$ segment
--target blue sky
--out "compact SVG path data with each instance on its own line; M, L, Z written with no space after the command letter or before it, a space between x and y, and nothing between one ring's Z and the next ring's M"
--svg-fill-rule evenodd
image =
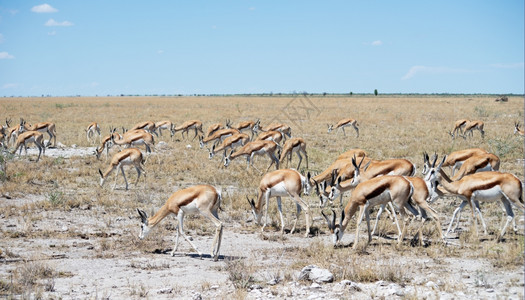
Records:
M131 94L148 95L159 94L288 93L292 92L329 93L372 93L376 88L381 93L524 93L524 1L373 1L110 1L2 1L0 5L0 96L81 95L85 96Z

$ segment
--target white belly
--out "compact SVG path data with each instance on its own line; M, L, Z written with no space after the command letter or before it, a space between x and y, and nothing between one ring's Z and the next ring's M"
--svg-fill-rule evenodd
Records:
M123 165L131 165L133 164L133 160L132 162L131 158L127 157L129 158L126 158L120 161L120 164Z
M144 145L145 143L143 139L142 139L135 141L131 142L132 145Z
M180 208L184 213L189 214L195 214L199 212L199 210L196 205L195 202L192 202L188 204L188 205L180 207Z
M486 190L481 190L475 191L472 195L475 200L489 202L500 200L502 198L503 194L501 189L499 185L494 187Z
M259 150L253 152L252 155L264 155L266 152L267 151L263 148Z
M289 195L288 191L287 191L285 186L283 182L281 182L279 183L268 190L267 190L266 194L267 193L269 197L274 197L279 196L284 197Z
M389 203L387 202L391 201L391 196L389 191L384 191L384 192L377 196L373 198L368 200L368 206L371 207L379 205Z

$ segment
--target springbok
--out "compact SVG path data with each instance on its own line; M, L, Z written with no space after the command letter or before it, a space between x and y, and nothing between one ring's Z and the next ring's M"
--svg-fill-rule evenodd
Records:
M454 139L458 133L461 135L465 134L464 133L464 129L469 121L468 119L460 119L455 122L452 131L449 131L449 135Z
M304 189L305 196L309 194L311 187L309 183L310 179L310 173L305 177L295 170L291 169L278 170L265 174L261 180L259 187L257 203L252 199L247 198L250 205L257 224L261 225L262 213L262 209L266 204L265 215L265 220L262 226L262 232L267 224L269 200L272 197L276 197L281 221L281 234L284 234L284 220L282 212L281 197L290 197L294 199L297 208L296 217L292 228L290 234L294 233L301 209L305 211L306 219L306 230L305 237L308 237L310 230L310 211L308 205L300 196Z
M156 123L155 123L151 121L145 121L143 122L138 123L132 127L129 131L134 131L138 129L142 129L151 134L155 134L157 137L158 135L156 132Z
M306 142L301 138L292 138L287 140L284 145L279 160L282 165L283 160L287 157L287 168L289 163L291 163L292 158L292 154L295 152L299 158L299 162L296 169L299 170L302 161L302 157L301 152L305 156L306 160L306 167L308 170L308 156L306 150Z
M174 127L174 133L181 130L182 138L184 138L184 133L188 134L187 135L186 138L188 138L189 134L189 130L194 129L195 134L193 138L194 140L197 135L199 131L202 134L204 134L202 128L202 124L203 123L198 120L190 120L192 121L187 121L182 124L182 125Z
M328 222L328 226L330 231L333 235L334 246L338 244L341 240L348 223L359 207L360 211L357 223L354 243L352 248L356 249L359 241L359 228L364 216L366 216L368 235L368 245L371 241L372 237L370 227L370 209L377 205L383 205L390 202L394 203L402 215L404 222L403 229L398 237L398 245L403 241L407 223L407 216L405 208L409 209L414 215L418 214L416 210L409 201L414 189L411 183L405 177L396 175L387 175L376 177L358 184L353 191L347 204L342 212L341 220L339 224L335 224L335 215L331 221L325 217Z
M359 124L358 124L357 120L349 118L345 119L343 119L338 122L335 126L336 133L338 130L342 130L342 131L345 137L346 135L344 128L350 126L354 128L356 132L356 137L359 137L359 127L358 129ZM329 133L334 130L334 125L330 124L328 124L328 133Z
M233 135L226 138L220 146L216 148L215 144L210 151L208 148L209 152L209 157L211 160L214 156L216 151L217 152L223 150L224 152L221 162L222 164L222 162L226 156L226 150L228 149L233 150L240 146L244 146L245 144L249 142L250 138L247 134L243 133L238 133Z
M128 190L128 183L125 174L124 170L124 166L129 165L134 166L138 174L137 181L136 179L135 185L137 185L141 175L141 173L144 173L144 177L146 177L146 173L142 166L144 162L143 156L140 150L136 148L127 148L115 154L114 154L107 169L103 173L100 169L98 170L101 177L100 182L100 186L102 187L105 181L113 170L117 169L117 172L115 176L115 182L113 188L114 190L116 187L117 181L119 170L120 170L125 181L126 187L125 189Z
M473 130L477 130L481 133L481 137L484 138L485 133L484 128L484 122L477 120L473 121L469 121L466 125L465 130L463 137L464 138L469 137L467 136L473 137Z
M183 223L185 214L192 214L199 213L208 219L215 225L216 229L215 235L212 244L211 256L215 262L219 257L219 251L221 244L223 232L223 225L218 216L218 211L222 198L220 191L216 188L210 185L197 185L174 192L160 209L152 216L148 218L147 214L143 210L137 209L141 219L141 230L139 236L140 239L144 239L155 226L167 216L172 213L177 217L178 222L176 239L174 248L171 253L173 257L178 249L179 235L181 235L202 258L202 254L192 242L190 238L184 233Z
M91 122L93 123L90 123L85 131L86 131L86 138L89 143L94 136L96 132L97 133L100 140L101 134L100 128L99 125L95 122Z
M459 170L464 162L469 158L473 156L486 154L489 153L485 150L480 148L472 148L470 149L466 149L453 152L448 155L445 162L442 167L451 167L451 174L454 176L456 170ZM428 159L426 159L423 166L422 175L426 175L430 167ZM428 153L427 156L428 158Z
M39 154L36 162L38 162L42 153L45 154L45 147L43 139L43 133L36 131L24 131L26 132L19 133L15 143L15 148L12 154L15 154L20 147L19 155L21 155L22 149L22 145L24 148L27 156L27 143L34 143L39 150Z
M170 134L170 137L173 138L174 132L174 125L171 121L167 120L163 120L165 121L160 121L155 123L154 125L155 127L155 131L159 130L158 131L161 137L163 135L162 132L162 130L169 130Z
M283 139L283 133L277 130L272 130L274 131L265 131L260 133L255 140L271 140L277 143L278 145Z
M204 138L211 136L214 133L218 130L223 129L224 129L224 125L221 123L216 123L211 125L210 125L207 130L205 136L204 134Z
M43 133L47 132L49 136L50 137L47 145L45 146L48 147L51 143L51 139L53 139L53 144L55 148L56 146L56 133L55 124L50 122L45 122L37 123L32 125L26 124L25 120L21 119L21 123L19 129L19 133L23 132L24 131L38 131Z
M279 159L275 156L275 152L278 146L274 141L261 140L263 141L253 141L246 144L242 147L234 152L233 149L230 153L225 159L224 166L227 167L233 159L242 156L246 156L247 160L247 169L251 164L253 167L253 156L257 155L261 156L266 154L271 158L271 164L267 167L266 173L275 162L276 166L276 170L279 169ZM254 165L254 168L258 169Z
M439 165L435 166L436 160L433 164L425 178L426 182L436 182L442 186L448 193L458 196L463 201L460 205L454 212L445 236L449 233L457 213L462 210L465 205L469 204L471 208L472 218L475 224L474 228L477 237L477 220L474 215L475 209L480 217L485 233L486 233L486 226L476 201L482 201L491 202L501 200L507 215L507 219L498 237L498 241L502 239L508 226L514 219L514 214L512 209L512 205L516 206L520 211L524 212L523 189L522 182L515 176L511 174L491 171L476 173L465 176L457 181L452 181L440 170L446 160L446 155ZM515 224L513 230L517 231Z
M209 136L204 138L203 136L199 137L199 142L200 148L204 148L204 147L207 143L212 142L216 143L224 141L226 138L240 133L241 132L236 129L231 128L227 128L225 129L221 129L216 131Z

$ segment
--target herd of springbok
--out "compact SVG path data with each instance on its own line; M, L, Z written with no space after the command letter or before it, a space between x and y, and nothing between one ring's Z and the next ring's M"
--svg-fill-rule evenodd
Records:
M242 122L233 125L229 119L225 124L218 123L210 125L204 134L202 121L190 120L176 127L171 121L142 122L127 130L123 128L121 134L113 127L107 136L102 138L99 124L92 122L86 129L86 138L93 143L97 135L100 142L94 153L98 160L104 151L108 160L110 148L116 145L126 147L113 155L107 168L104 172L99 169L101 187L112 172L116 169L114 189L120 171L128 188L124 165L134 166L138 174L135 186L145 171L143 167L147 153L154 151L155 137L162 136L163 130L169 131L172 139L176 132L181 131L182 137L188 139L191 131L194 139L198 137L200 148L207 148L210 160L217 154L222 156L220 164L227 168L237 157L246 157L247 168L253 167L258 170L253 163L254 156L268 156L270 163L261 179L256 200L246 195L256 222L264 229L267 224L269 199L275 196L280 216L282 235L285 226L282 212L281 197L291 197L295 202L297 211L294 223L290 233L294 233L301 210L305 212L306 218L305 236L310 236L311 214L308 202L302 199L300 195L308 195L314 186L319 199L319 205L323 210L329 203L331 215L321 212L333 237L334 246L339 243L349 222L359 209L353 247L358 246L359 228L362 221L366 216L369 244L377 226L371 230L369 215L372 207L380 206L375 225L384 209L393 216L398 232L398 244L403 242L410 214L425 222L432 218L441 237L440 241L445 242L459 212L468 204L471 210L476 236L478 214L486 235L486 225L481 213L479 202L500 201L507 218L496 239L501 240L509 224L513 222L513 229L517 232L512 205L524 212L522 182L512 174L500 172L500 160L498 156L479 148L467 149L453 152L440 158L423 153L423 177L416 177L416 166L406 159L373 160L363 149L353 149L343 153L321 173L315 175L298 173L304 156L308 170L308 158L305 139L293 136L289 126L281 123L262 127L259 120ZM211 256L217 261L224 228L217 214L222 197L219 188L203 184L176 191L153 216L148 217L143 210L137 209L141 219L141 239L167 215L174 213L178 220L176 243L172 255L177 250L179 234L201 255L189 237L184 234L183 221L185 214L200 213L209 219L216 227L216 232L212 245ZM55 124L48 122L38 123L31 125L22 119L17 126L11 127L11 121L7 120L0 132L0 140L5 149L10 144L14 144L14 153L23 146L27 154L27 143L34 143L39 150L37 161L51 143L56 146ZM453 214L446 232L442 232L439 213L429 206L438 198L451 195L459 197L462 201ZM473 131L478 129L483 139L485 134L483 121L457 120L449 134L453 137L473 137ZM335 125L328 125L328 133L340 130L346 135L344 127L353 127L359 137L358 122L354 119L343 119ZM279 169L283 162L291 163L293 152L299 157L297 169ZM516 122L514 133L523 137L524 132ZM352 193L343 207L343 195L346 191ZM417 233L419 244L423 242L421 224ZM402 216L403 224L401 229L397 220L396 211ZM44 144L43 135L46 131L49 136L48 145ZM146 150L146 155L139 148L142 144ZM450 168L450 176L444 171L446 167ZM274 164L276 171L268 172Z

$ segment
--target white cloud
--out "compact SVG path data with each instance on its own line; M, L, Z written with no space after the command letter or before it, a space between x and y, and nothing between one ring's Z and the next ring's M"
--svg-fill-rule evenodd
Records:
M513 69L524 68L524 64L522 61L521 63L505 64L499 64L501 63L496 64L492 64L491 67L497 68L508 69Z
M43 25L48 26L61 26L65 27L69 26L73 26L74 24L68 21L58 22L53 19L50 19Z
M418 74L442 74L461 73L465 73L472 72L472 71L464 69L459 69L444 67L440 67L418 66L414 66L409 69L409 71L400 79L405 80L406 80L410 79L414 77Z
M384 43L380 40L375 40L377 41L372 42L371 45L374 46L380 46Z
M7 52L0 52L0 59L13 59L14 57L15 56L11 55Z
M48 4L41 4L43 5L38 5L31 8L31 11L37 13L54 13L59 11Z
M18 87L18 84L12 83L8 83L1 86L3 87L0 88L4 89L7 89L14 88Z

